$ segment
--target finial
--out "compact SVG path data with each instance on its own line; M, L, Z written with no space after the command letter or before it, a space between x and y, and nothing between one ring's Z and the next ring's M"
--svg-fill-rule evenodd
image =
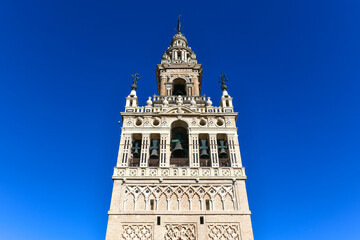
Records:
M222 91L227 90L227 86L226 83L228 80L227 78L226 80L226 75L223 73L221 73L221 75L219 77L221 80L218 82L222 84L221 87Z
M181 24L180 17L183 15L179 14L178 19L178 24L177 29L178 33L181 33Z
M130 76L133 78L133 82L132 87L131 85L132 90L136 90L137 88L137 82L140 78L138 73L136 71L135 74Z

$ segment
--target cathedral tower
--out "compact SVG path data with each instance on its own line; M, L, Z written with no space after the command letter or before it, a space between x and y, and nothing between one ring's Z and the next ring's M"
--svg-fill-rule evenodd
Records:
M227 91L225 75L221 75L222 95L219 107L214 106L210 98L200 94L202 83L202 65L197 62L196 56L182 32L179 20L178 31L171 40L171 44L162 56L161 64L157 65L156 71L157 87L159 94L149 98L145 106L139 106L136 93L138 76L133 74L132 91L126 99L125 112L121 113L123 123L117 163L113 175L113 190L110 207L106 240L162 239L169 240L206 239L253 240L253 235L245 183L246 177L240 154L236 123L237 113L233 111L232 99Z

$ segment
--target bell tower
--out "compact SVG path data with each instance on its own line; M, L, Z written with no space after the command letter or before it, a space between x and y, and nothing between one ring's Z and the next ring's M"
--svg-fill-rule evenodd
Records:
M149 98L144 106L139 106L136 92L139 78L138 74L134 74L130 94L126 98L125 111L121 113L123 124L117 162L113 175L113 188L106 236L106 240L131 239L163 239L167 240L180 239L212 239L253 240L253 236L245 183L246 177L240 154L236 124L237 114L233 108L232 99L227 91L225 74L220 76L222 94L220 106L214 106L210 98L201 94L202 76L202 65L198 63L195 54L181 30L181 23L179 18L177 32L172 39L170 45L162 56L161 63L156 66L157 89L159 94Z

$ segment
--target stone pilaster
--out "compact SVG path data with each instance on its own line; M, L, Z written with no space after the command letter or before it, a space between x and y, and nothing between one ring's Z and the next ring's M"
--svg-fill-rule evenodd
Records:
M149 154L150 140L150 135L148 134L143 134L142 137L141 151L140 160L140 167L147 167L148 165Z

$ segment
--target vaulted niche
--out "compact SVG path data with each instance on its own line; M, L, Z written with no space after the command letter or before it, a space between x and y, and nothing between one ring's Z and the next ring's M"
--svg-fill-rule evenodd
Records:
M133 134L132 139L133 139L132 146L131 150L132 156L130 159L129 164L130 167L138 167L140 162L141 146L142 138L142 134Z
M173 81L173 95L179 96L177 95L183 95L181 96L187 95L186 92L186 83L184 79L178 78Z
M150 137L151 141L149 142L151 143L150 146L149 150L150 152L149 167L157 167L159 166L159 162L160 146L160 134L151 134Z
M188 151L188 126L186 122L179 120L174 122L173 122L171 126L171 152L170 165L171 167L184 166L189 166Z
M220 167L230 167L231 165L229 157L229 151L228 147L227 138L226 134L217 134L217 141L218 151L219 161Z
M199 134L199 148L200 162L200 166L203 167L210 167L211 165L210 155L209 140L209 135L207 134Z

